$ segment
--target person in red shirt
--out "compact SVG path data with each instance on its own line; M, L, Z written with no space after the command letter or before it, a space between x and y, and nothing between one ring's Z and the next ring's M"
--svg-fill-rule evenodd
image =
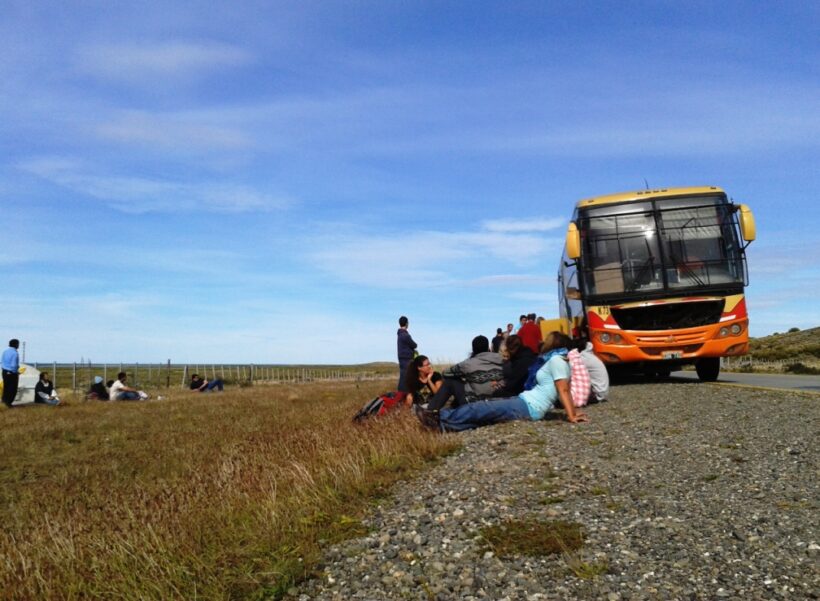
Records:
M532 313L527 316L527 321L522 325L517 334L524 346L529 348L538 355L542 337L540 329L535 322L535 314Z

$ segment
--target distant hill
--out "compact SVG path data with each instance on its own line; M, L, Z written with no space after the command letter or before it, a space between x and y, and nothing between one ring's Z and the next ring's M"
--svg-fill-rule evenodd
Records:
M779 361L785 364L800 363L804 365L816 367L820 366L820 327L774 334L763 337L750 339L750 354L753 360L766 361Z

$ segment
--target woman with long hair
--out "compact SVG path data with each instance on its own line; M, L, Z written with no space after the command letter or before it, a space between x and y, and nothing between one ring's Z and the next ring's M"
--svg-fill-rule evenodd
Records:
M537 355L528 347L524 345L519 337L513 334L506 339L506 351L509 357L503 364L502 369L503 379L493 383L494 388L493 397L500 398L515 396L523 391L530 366L537 360Z
M588 421L587 416L573 405L569 387L570 369L566 356L571 342L567 336L558 332L551 332L541 344L541 349L544 354L545 362L536 374L535 386L531 389L522 392L516 396L466 404L452 409L442 409L438 412L415 407L416 415L425 427L445 431L461 431L513 420L541 420L559 401L564 410L568 422L575 423Z
M428 410L437 411L453 396L455 406L466 403L464 386L460 381L452 378L443 378L441 373L434 371L427 356L419 355L408 366L404 379L408 394L405 401L406 406L417 405L427 405Z

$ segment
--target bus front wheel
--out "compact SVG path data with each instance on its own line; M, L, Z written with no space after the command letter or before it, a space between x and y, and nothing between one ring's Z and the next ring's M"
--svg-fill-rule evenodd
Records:
M717 380L720 370L720 358L716 357L700 358L696 363L696 371L700 381L712 382Z

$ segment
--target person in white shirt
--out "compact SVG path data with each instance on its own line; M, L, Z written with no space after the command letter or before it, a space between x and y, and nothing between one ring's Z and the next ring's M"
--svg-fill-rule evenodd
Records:
M127 376L126 372L120 372L118 375L118 379L110 386L109 396L111 400L145 400L149 398L148 394L142 391L126 386Z
M587 341L579 343L580 356L586 367L589 373L591 388L591 399L600 402L608 399L610 385L608 372L605 365L595 354L593 350L593 346L591 342Z

